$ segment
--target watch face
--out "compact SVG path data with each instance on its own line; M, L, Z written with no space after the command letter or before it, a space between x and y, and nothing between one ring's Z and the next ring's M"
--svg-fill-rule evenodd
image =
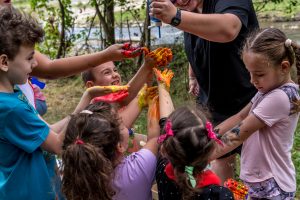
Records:
M180 22L181 21L177 18L174 18L173 23L175 24L179 24Z

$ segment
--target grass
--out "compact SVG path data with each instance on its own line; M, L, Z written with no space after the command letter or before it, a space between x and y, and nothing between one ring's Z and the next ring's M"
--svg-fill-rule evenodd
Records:
M47 98L48 110L47 114L44 117L47 122L53 123L63 118L71 113L74 109L79 101L82 94L84 90L83 85L79 76L73 76L75 77L56 80L47 81L47 87L43 91ZM187 80L181 81L186 78L179 75L186 73L185 67L180 67L182 68L180 73L176 72L177 76L174 77L173 84L171 90L175 106L186 104L193 101L193 98L189 96L186 91L187 85ZM294 162L297 174L297 195L299 197L295 199L300 199L300 174L298 173L300 169L300 125L299 123L295 135L294 145L292 153L293 162ZM143 111L136 123L134 127L135 131L141 133L145 133L146 117L146 111Z

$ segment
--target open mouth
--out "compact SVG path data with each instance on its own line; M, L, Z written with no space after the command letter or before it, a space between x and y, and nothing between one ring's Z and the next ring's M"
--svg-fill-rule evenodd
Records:
M7 4L12 2L10 1L12 0L4 0L4 3L8 3Z
M120 81L118 80L114 81L110 84L113 85L120 85Z

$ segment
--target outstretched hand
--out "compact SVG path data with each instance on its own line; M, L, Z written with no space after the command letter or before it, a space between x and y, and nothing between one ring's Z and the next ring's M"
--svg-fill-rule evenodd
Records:
M100 96L93 99L91 103L102 102L111 103L120 102L124 100L129 94L128 91L123 90L118 92L117 92L104 95L105 96Z
M129 86L125 85L127 86L119 86L113 85L111 86L96 86L88 88L87 91L92 98L99 97L97 96L102 96L106 94L122 91L128 91Z
M143 52L142 48L138 46L132 46L132 44L128 43L124 43L126 44L123 44L122 50L122 54L127 58L133 58L141 55Z
M148 105L149 105L149 103L154 97L158 95L158 88L157 86L149 87L148 87L146 83L144 86L139 92L137 96L138 96L138 103L140 110L144 107Z
M161 84L165 85L167 90L169 90L170 86L170 83L174 75L173 71L170 69L166 69L162 72L158 69L157 68L153 68L153 70L154 72L158 83Z
M172 52L170 48L165 48L161 47L154 50L150 52L149 53L149 49L145 47L142 48L142 49L145 53L145 61L149 60L151 58L155 63L154 62L154 67L160 67L167 66L172 60L173 56Z

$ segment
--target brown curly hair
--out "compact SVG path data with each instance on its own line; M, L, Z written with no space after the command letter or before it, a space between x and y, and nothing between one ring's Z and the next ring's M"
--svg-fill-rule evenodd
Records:
M167 118L170 120L172 125L173 137L168 137L162 144L162 148L173 167L176 178L176 182L180 189L182 193L184 199L191 199L194 194L200 190L192 187L189 181L188 175L185 171L186 166L194 166L193 176L195 177L205 169L208 163L209 156L212 151L214 142L209 138L205 125L207 118L206 110L205 110L199 106L197 107L189 107L185 106L177 109Z
M63 168L62 191L65 195L67 199L74 200L110 200L114 194L111 184L114 169L117 158L117 145L121 138L120 137L119 120L111 105L103 102L92 104L85 108L93 113L80 113L72 116L67 128L63 148L62 154ZM83 145L75 142L79 140L83 141Z
M5 54L8 56L8 59L13 60L18 53L20 48L22 45L27 46L33 46L37 43L42 42L44 36L44 32L40 25L38 24L36 20L29 15L21 12L19 10L12 7L1 7L0 10L0 55Z

